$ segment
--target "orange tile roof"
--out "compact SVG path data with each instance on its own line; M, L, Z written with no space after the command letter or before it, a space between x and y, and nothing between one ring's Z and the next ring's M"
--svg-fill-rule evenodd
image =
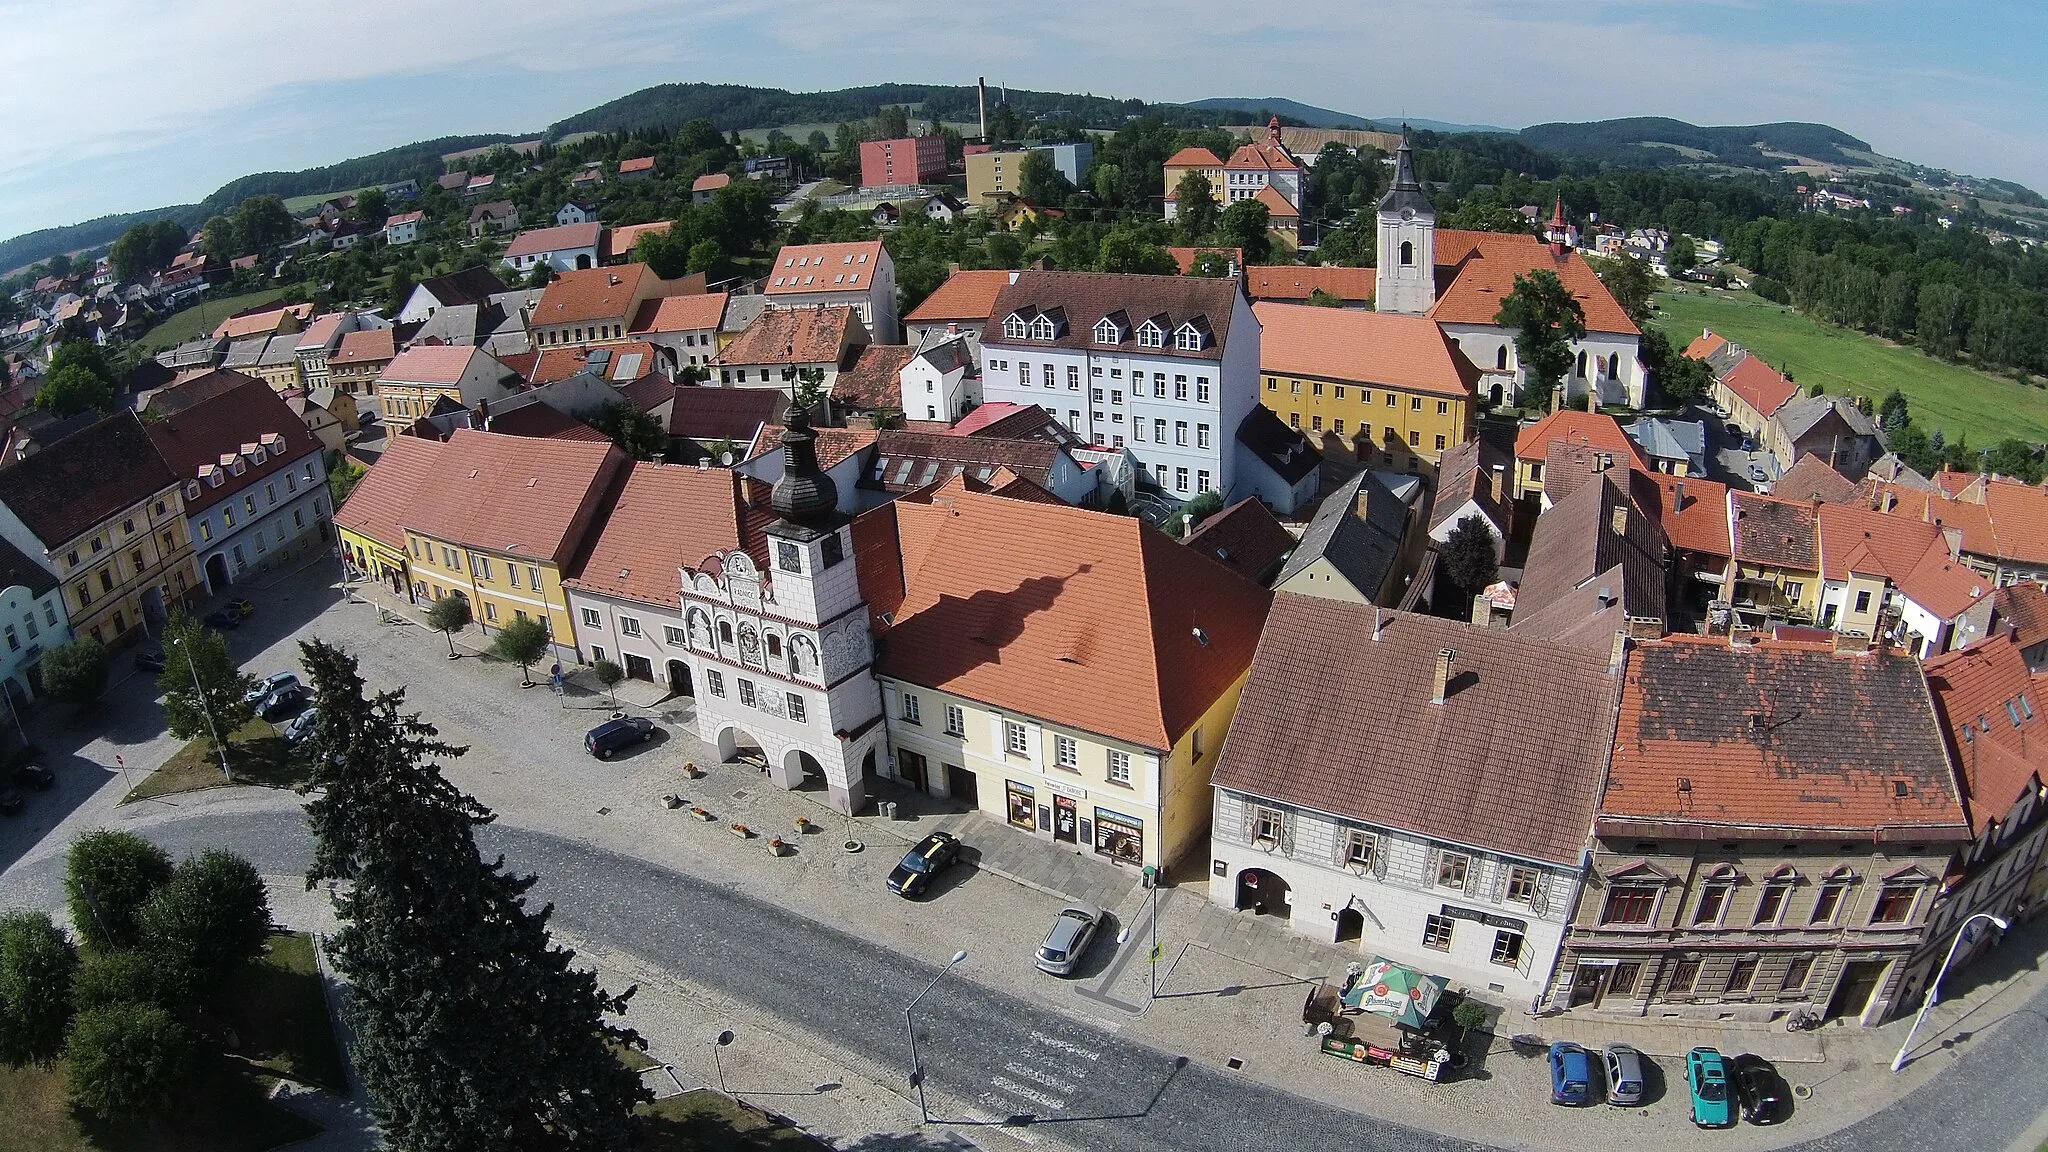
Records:
M403 435L387 437L387 447L334 515L337 527L356 532L398 552L407 550L402 520L416 494L424 490L443 446L438 440Z
M1558 410L1519 430L1515 442L1515 455L1519 459L1538 463L1546 459L1550 442L1561 440L1573 444L1584 444L1611 452L1632 462L1632 466L1648 471L1650 467L1640 448L1612 416L1570 408Z
M1454 275L1427 315L1439 322L1494 325L1503 299L1513 290L1515 277L1540 269L1551 270L1582 307L1587 331L1639 336L1639 330L1576 250L1557 257L1541 239L1527 234L1486 233L1439 229L1435 234L1435 255L1438 266L1455 265Z
M739 335L712 360L715 365L793 365L837 363L849 329L858 322L851 307L767 308L760 312Z
M1684 355L1689 358L1703 360L1729 345L1729 341L1708 329L1703 329L1701 336L1695 338L1684 351Z
M1304 169L1305 165L1282 145L1266 141L1256 141L1238 146L1223 166L1228 169L1237 170L1282 171L1298 171Z
M628 264L623 266L582 269L563 272L546 287L532 314L531 324L537 326L620 318L630 321L635 297L659 290L660 282L644 264Z
M459 382L475 357L488 355L478 348L466 345L418 345L400 353L380 374L380 380L408 383L451 385Z
M589 512L624 472L629 458L611 444L575 440L517 437L459 428L454 431L402 517L404 528L451 542L561 564L571 557L595 522Z
M1268 207L1269 219L1283 219L1298 218L1301 214L1287 198L1270 184L1259 190L1254 199Z
M681 591L681 567L698 567L709 555L743 546L748 497L765 498L766 486L725 468L635 462L579 572L567 582L571 588L676 609Z
M721 323L729 297L726 292L671 296L645 301L629 327L630 335L716 330Z
M1223 255L1235 266L1241 269L1245 266L1241 248L1199 247L1167 246L1164 250L1176 260L1181 275L1188 275L1193 269L1194 263L1198 256L1205 254Z
M2048 563L2048 491L2014 480L1988 476L1982 485L1982 504L1987 510L2001 558L2037 563ZM1936 475L1937 484L1947 484L1953 474L1945 472Z
M872 287L875 271L885 256L880 240L861 242L785 245L777 254L763 285L763 291L770 296L795 293L865 293Z
M1260 371L1379 386L1469 399L1480 375L1437 325L1426 317L1260 301L1252 307L1261 328Z
M1279 265L1275 266L1251 266L1244 269L1246 292L1254 301L1265 300L1306 301L1317 288L1347 303L1372 300L1376 293L1376 270L1370 267L1310 266Z
M1725 559L1732 555L1728 518L1727 485L1699 477L1678 477L1663 473L1643 474L1657 485L1661 496L1657 513L1673 547L1685 551Z
M335 340L336 330L347 316L346 312L334 312L320 316L304 329L300 335L295 349L321 348Z
M1010 282L1013 273L1004 269L956 271L929 296L903 318L910 323L926 323L968 320L984 323L991 314L997 297Z
M657 349L650 343L642 341L601 346L609 353L599 374L609 382L620 385L627 384L657 371ZM569 378L585 370L593 349L584 347L552 348L541 351L527 378L529 383L538 386ZM628 358L638 355L637 362Z
M1963 648L1928 660L1925 665L1926 678L1940 715L1950 751L1961 770L1972 824L1980 834L1990 822L2002 819L2012 804L2037 786L2037 778L2048 778L2048 696L2043 680L2030 674L2020 646L2001 631Z
M1628 658L1607 784L1599 809L1603 835L1633 826L1805 828L1863 832L1893 829L1916 840L1932 830L1967 838L1967 824L1919 662L1894 652L1835 653L1826 645L1773 639L1736 647L1723 638L1673 636L1634 648Z
M213 332L213 339L218 340L224 338L232 340L259 334L274 334L288 314L302 320L311 315L314 306L309 303L274 308L232 316L222 321Z
M619 226L610 229L606 238L608 252L614 256L630 256L641 237L648 235L666 235L672 230L674 221L658 221L647 223Z
M635 172L646 171L652 171L655 163L655 158L651 156L646 156L626 160L619 162L617 170L621 175Z
M1785 499L1802 500L1816 497L1828 503L1845 504L1860 502L1857 486L1828 465L1819 454L1809 454L1798 459L1773 485L1773 494Z
M1222 168L1225 162L1208 149L1199 147L1187 147L1178 151L1164 161L1163 167L1201 168Z
M1720 382L1745 403L1767 418L1800 394L1798 387L1775 369L1753 355L1745 355L1720 376Z
M869 606L901 601L883 635L877 673L1151 749L1167 750L1248 670L1271 600L1270 593L1196 550L1184 548L1136 519L1057 505L961 491L942 504L890 504L855 521L856 548L871 551L860 573ZM896 536L896 548L873 547L876 534Z
M1904 596L1943 620L1953 620L1994 590L1991 581L1953 558L1945 540L1937 539L1927 550L1915 566L1894 580Z
M713 191L726 187L731 183L731 176L727 173L719 172L706 174L695 178L692 184L692 192Z
M1930 524L1888 516L1867 509L1837 504L1820 503L1817 515L1817 534L1821 576L1826 580L1843 581L1853 573L1885 577L1895 582L1918 565L1931 547L1941 540L1940 530Z

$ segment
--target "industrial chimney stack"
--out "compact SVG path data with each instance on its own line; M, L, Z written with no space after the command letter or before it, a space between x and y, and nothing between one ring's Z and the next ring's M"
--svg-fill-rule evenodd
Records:
M980 139L985 143L987 139L987 122L986 89L985 77L978 77L977 88Z

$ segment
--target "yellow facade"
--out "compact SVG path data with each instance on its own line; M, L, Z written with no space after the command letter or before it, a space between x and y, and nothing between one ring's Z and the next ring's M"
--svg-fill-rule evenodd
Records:
M275 391L281 393L302 387L301 369L298 360L294 359L288 363L269 365L257 365L248 370L259 377Z
M191 598L203 587L184 515L180 489L174 485L106 519L51 553L75 635L113 644L143 624L145 600L164 611Z
M460 403L459 390L452 386L439 386L387 381L376 386L376 397L381 418L387 425L406 424L431 413L437 400L444 395Z
M337 526L344 554L362 576L380 581L392 587L394 592L401 592L411 585L409 557L403 548L388 545L364 533Z
M991 151L967 155L964 159L969 206L991 207L1004 197L1018 194L1021 187L1022 163L1026 151Z
M1320 450L1353 457L1370 466L1396 471L1435 470L1443 451L1474 435L1474 413L1470 397L1401 389L1368 383L1262 372L1262 402L1282 419L1305 434Z
M1816 616L1822 583L1818 571L1805 571L1773 565L1762 565L1739 561L1735 565L1735 608L1781 615L1792 620L1812 622Z
M556 645L575 648L573 621L559 571L552 562L471 547L407 530L407 557L415 599L426 603L458 592L469 600L474 620L488 631L521 617L544 622Z

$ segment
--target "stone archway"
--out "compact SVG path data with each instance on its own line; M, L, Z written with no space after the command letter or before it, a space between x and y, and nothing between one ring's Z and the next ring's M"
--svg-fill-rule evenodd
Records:
M815 791L827 788L828 783L822 763L811 753L803 749L794 747L787 750L782 758L782 770L777 776L776 783L783 787L798 790Z
M767 766L766 754L759 740L743 729L729 725L719 731L716 744L722 763L747 763L764 770Z
M1291 906L1287 899L1289 885L1285 879L1265 869L1247 868L1240 872L1237 881L1236 908L1242 910L1249 909L1260 915L1268 915L1283 919L1291 918Z
M1348 906L1336 913L1334 941L1338 943L1355 942L1362 940L1364 926L1364 915L1358 908Z

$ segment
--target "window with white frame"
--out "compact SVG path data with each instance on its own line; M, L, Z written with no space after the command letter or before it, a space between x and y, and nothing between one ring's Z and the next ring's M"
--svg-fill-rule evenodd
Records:
M637 637L641 635L640 623L637 618L621 615L619 621L621 634L626 636Z
M1020 314L1013 313L1004 321L1004 333L1007 339L1028 339L1030 327Z
M1068 390L1078 390L1080 386L1080 375L1078 366L1069 364L1066 368L1066 381Z
M905 691L899 693L899 715L901 719L910 724L921 725L920 704L919 697L912 693Z
M1261 806L1254 808L1252 823L1252 840L1254 844L1268 844L1277 845L1282 841L1285 831L1285 813L1277 809Z
M1176 346L1178 350L1187 351L1200 351L1204 345L1204 338L1201 332L1191 324L1183 324L1176 334Z
M1188 442L1188 421L1176 421L1174 426L1175 436L1175 444L1179 446L1186 446Z
M586 607L581 609L582 622L589 627L601 627L601 616L598 609Z
M1152 320L1146 320L1138 329L1138 343L1141 348L1160 348L1164 346L1165 336L1164 329Z
M1021 756L1028 755L1028 734L1024 724L1015 721L1004 720L1003 725L1005 749L1007 753Z
M1064 769L1078 770L1078 754L1077 743L1073 738L1063 735L1054 735L1055 764Z
M950 735L957 736L964 736L964 711L959 705L947 704L944 711L945 732Z
M1056 374L1056 366L1050 363L1042 365L1042 382L1045 389L1055 388Z
M1211 398L1210 383L1208 377L1196 377L1196 400L1200 403L1208 403Z
M1113 345L1121 343L1123 339L1123 333L1121 329L1114 321L1106 317L1097 322L1093 331L1093 339L1097 344Z
M1184 401L1188 398L1187 377L1183 375L1177 375L1173 378L1175 382L1174 393L1174 399Z
M1110 783L1127 786L1131 784L1131 758L1128 752L1111 749L1107 756L1107 778Z
M1196 476L1196 492L1201 493L1210 491L1212 486L1210 472L1205 469L1198 469Z
M675 646L683 646L686 641L684 630L675 626L663 625L663 636L665 644Z
M1153 373L1153 397L1157 399L1163 399L1167 396L1166 385L1166 375L1162 373ZM1133 374L1135 379L1138 374Z
M1347 829L1341 851L1341 860L1346 866L1362 869L1370 869L1373 865L1377 839L1373 834L1362 829Z
M1211 427L1207 424L1197 424L1196 429L1196 446L1200 448L1210 448L1211 432Z

